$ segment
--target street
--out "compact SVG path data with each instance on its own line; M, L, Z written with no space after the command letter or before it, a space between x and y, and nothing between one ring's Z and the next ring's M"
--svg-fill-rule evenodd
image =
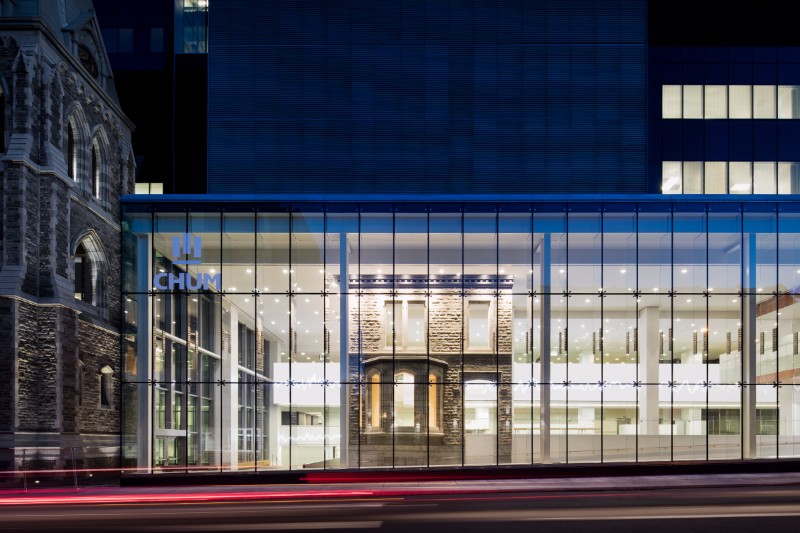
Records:
M772 527L794 528L800 521L800 479L795 473L749 476L706 476L615 479L605 484L603 478L571 480L517 480L391 484L346 484L322 486L234 486L143 489L95 488L74 492L60 490L0 493L0 531L98 531L131 532L272 531L303 530L348 531L352 530L464 532L503 531L533 531L544 527L549 532L586 531L637 531L683 533L695 531L765 531Z

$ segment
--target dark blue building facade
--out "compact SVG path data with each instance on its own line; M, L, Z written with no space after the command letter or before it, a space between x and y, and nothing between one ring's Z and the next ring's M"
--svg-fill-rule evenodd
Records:
M797 97L800 92L800 48L796 47L652 47L649 51L649 105L648 189L653 192L661 191L665 184L669 192L726 194L767 193L799 193L797 163L800 159L800 114ZM682 188L677 177L683 177Z
M254 2L216 0L209 10L209 104L208 193L269 193L495 193L646 192L646 2L545 1L453 2L440 1Z

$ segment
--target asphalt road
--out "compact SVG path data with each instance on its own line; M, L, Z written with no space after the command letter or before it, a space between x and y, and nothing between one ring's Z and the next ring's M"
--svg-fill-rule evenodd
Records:
M102 492L80 495L81 499L65 494L30 494L0 499L0 531L157 532L258 531L343 531L366 530L443 533L535 531L558 532L586 531L601 532L635 531L676 533L750 531L764 533L773 528L795 531L800 523L800 486L795 484L745 487L667 488L627 490L504 491L501 484L495 492L465 491L457 484L444 483L423 491L401 490L383 485L382 491L342 486L330 490L282 491L235 487L195 489L174 489L137 497L115 499Z

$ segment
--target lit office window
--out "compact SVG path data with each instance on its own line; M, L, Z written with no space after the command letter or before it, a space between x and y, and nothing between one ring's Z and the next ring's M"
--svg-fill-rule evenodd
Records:
M684 162L683 167L683 194L702 194L703 190L703 167L702 162Z
M666 85L662 87L662 118L682 118L682 86L678 85Z
M775 162L755 162L753 166L754 188L754 193L759 194L776 194L776 177Z
M163 183L141 183L137 182L135 185L135 194L163 194Z
M683 119L699 119L703 118L703 85L685 85L683 88Z
M800 86L744 85L663 85L662 90L662 118L667 119L775 119L800 119Z
M705 87L705 119L723 119L727 118L727 87L723 85L709 85Z
M682 194L682 189L681 162L674 162L666 161L662 163L662 194Z
M800 87L796 86L778 86L778 119L795 119L800 118Z
M775 86L769 85L757 85L753 87L753 118L760 119L772 119L776 118L776 90Z
M752 109L751 86L747 85L733 85L729 87L729 117L732 119L748 119L752 118Z
M704 173L705 187L705 194L725 194L727 190L726 186L727 162L718 162L710 161L705 163Z
M778 164L778 194L796 194L800 193L800 163L790 162L782 162Z
M726 162L722 161L664 161L662 165L662 194L800 194L800 162L791 162L759 161L755 162L743 161Z
M732 194L750 194L752 191L752 167L750 162L731 162L729 165L729 192Z

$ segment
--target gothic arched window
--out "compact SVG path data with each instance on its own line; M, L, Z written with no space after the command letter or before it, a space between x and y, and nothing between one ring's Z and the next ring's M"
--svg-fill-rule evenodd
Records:
M67 124L67 150L66 159L68 176L72 179L76 181L77 171L77 150L75 128L71 122Z
M104 255L100 246L94 235L90 235L79 242L73 257L74 289L75 299L82 301L97 307L103 307L103 274L105 263Z
M83 244L80 244L77 249L74 258L75 292L75 298L82 301L92 303L93 299L92 262Z
M101 177L99 148L96 143L93 143L91 147L91 174L90 178L91 186L91 192L94 197L100 199L100 193Z

